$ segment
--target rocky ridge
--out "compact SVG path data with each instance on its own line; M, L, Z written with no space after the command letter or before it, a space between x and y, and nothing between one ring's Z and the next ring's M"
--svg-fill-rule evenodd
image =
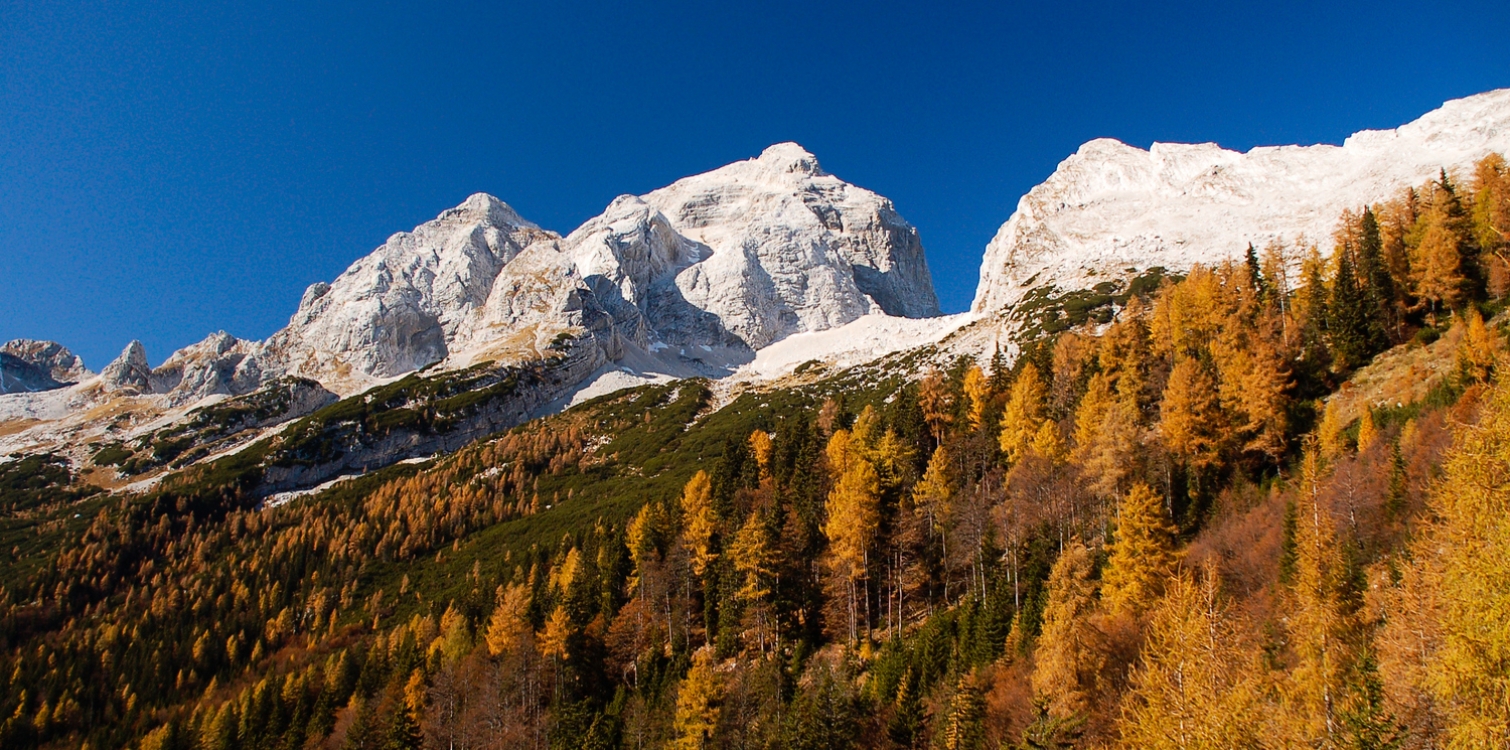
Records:
M1061 163L1049 178L1026 194L986 249L973 312L997 315L1011 310L1033 289L1051 284L1062 290L1086 289L1109 279L1122 279L1157 266L1181 271L1198 262L1213 263L1243 253L1250 243L1261 249L1272 241L1328 243L1340 213L1388 198L1439 174L1463 169L1490 152L1510 153L1510 88L1451 101L1411 123L1392 130L1362 131L1335 145L1258 147L1242 154L1211 144L1154 143L1147 151L1107 138L1090 141Z

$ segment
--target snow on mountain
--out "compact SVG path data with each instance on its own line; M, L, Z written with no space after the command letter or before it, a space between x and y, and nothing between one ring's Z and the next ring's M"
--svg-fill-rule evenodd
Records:
M356 390L378 380L400 375L445 359L458 332L486 304L501 269L534 243L553 241L558 237L521 218L512 208L492 196L477 194L410 232L396 233L381 247L352 265L332 283L315 283L305 293L289 325L268 339L261 358L263 371L294 374L332 383L338 391Z
M599 347L602 365L623 358L627 346L658 354L676 374L716 374L754 357L754 351L797 332L827 330L873 312L912 317L938 315L938 305L917 232L898 215L889 201L823 172L813 156L794 144L778 144L755 158L685 179L641 197L623 196L564 239L527 221L495 197L479 194L413 231L398 234L331 283L311 286L289 325L269 339L257 355L264 377L285 373L314 378L343 393L439 362L458 367L485 360L508 362L538 358L565 334Z
M987 247L973 311L999 313L1012 307L1032 288L1052 284L1063 290L1075 290L1157 266L1181 271L1198 262L1214 262L1243 253L1250 243L1260 248L1274 240L1328 243L1341 211L1380 201L1447 171L1460 170L1490 152L1510 152L1510 88L1452 101L1413 122L1393 130L1358 132L1341 145L1259 147L1242 154L1210 144L1154 144L1146 151L1109 139L1093 139L1064 161L1047 180L1030 191Z
M757 350L796 332L828 330L873 312L912 318L939 315L938 304L917 232L898 215L889 200L823 172L814 156L792 142L772 146L755 158L682 180L644 196L644 201L660 210L681 234L713 250L710 257L677 275L676 286L693 306L716 315L727 330Z

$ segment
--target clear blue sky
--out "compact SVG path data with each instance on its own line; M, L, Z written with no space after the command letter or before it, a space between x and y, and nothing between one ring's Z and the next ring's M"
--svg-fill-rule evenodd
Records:
M332 278L395 231L410 229L479 190L496 194L539 224L565 233L622 193L641 193L793 139L815 153L830 172L889 197L921 232L941 300L950 312L969 307L984 246L1022 195L1088 138L1110 136L1143 147L1154 141L1211 141L1239 150L1262 144L1337 142L1356 129L1398 126L1452 98L1510 85L1510 2L1228 3L1039 2L1012 4L608 2L493 3L281 2L10 2L0 3L0 338L55 338L99 369L132 338L143 339L153 362L215 330L260 339L285 324L306 284Z

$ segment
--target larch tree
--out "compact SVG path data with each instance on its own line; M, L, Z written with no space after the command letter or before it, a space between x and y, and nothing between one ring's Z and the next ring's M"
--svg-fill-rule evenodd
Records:
M522 583L514 583L505 588L501 586L497 605L489 619L485 636L485 640L489 653L495 658L511 652L523 643L525 638L531 633L528 622L529 594L528 588Z
M689 553L694 574L699 577L703 576L710 563L717 558L717 552L713 548L713 537L717 529L717 520L713 503L711 478L706 471L699 470L686 484L681 497L681 507L684 515L683 526L683 536Z
M1013 383L1009 399L1002 418L1000 436L1000 446L1008 462L1014 464L1027 455L1045 419L1045 389L1037 368L1031 363L1025 363Z
M915 511L925 518L931 535L947 537L942 532L949 527L952 517L954 496L956 490L950 467L950 458L946 449L942 445L933 452L923 477L913 486L913 503Z
M850 433L844 430L835 431L826 448L833 485L826 502L826 518L822 529L828 540L834 572L845 583L849 596L850 639L858 640L859 598L858 582L867 575L870 548L879 523L880 482L878 474L872 464L856 451Z
M1219 401L1223 411L1232 418L1231 432L1233 440L1243 451L1261 454L1276 462L1286 450L1288 393L1291 385L1289 367L1276 342L1269 340L1270 332L1262 328L1271 322L1261 317L1251 325L1233 324L1225 326L1211 346L1212 358L1217 371Z
M772 478L772 461L774 446L770 434L762 430L756 430L751 433L749 440L751 451L757 463L760 481L765 481Z
M1113 392L1109 378L1100 373L1092 377L1075 415L1074 449L1070 457L1081 466L1090 483L1090 487L1095 494L1108 501L1120 496L1128 478L1136 472L1142 429L1138 422L1138 414L1135 397Z
M1471 308L1466 312L1462 335L1457 351L1457 359L1460 376L1467 382L1488 382L1502 353L1503 341L1500 336L1486 325L1478 311Z
M1301 483L1296 501L1295 572L1288 596L1287 630L1296 661L1283 690L1286 707L1284 727L1293 741L1312 746L1335 747L1341 736L1339 713L1346 695L1348 674L1353 665L1354 647L1351 636L1354 624L1345 602L1346 575L1345 562L1333 521L1320 496L1324 462L1315 445L1308 446L1303 459Z
M941 445L949 425L953 422L954 408L953 400L949 385L942 372L931 368L919 383L919 406L936 446Z
M1154 750L1222 750L1228 748L1255 748L1263 746L1263 674L1256 648L1251 645L1238 620L1218 595L1216 571L1209 568L1199 582L1183 571L1168 581L1167 592L1153 612L1140 658L1117 727L1124 747Z
M1077 539L1066 546L1051 570L1048 582L1048 600L1044 608L1042 630L1038 640L1031 683L1035 696L1047 706L1050 715L1057 718L1069 718L1082 715L1088 710L1090 698L1096 689L1104 659L1100 652L1099 635L1091 616L1096 608L1096 590L1093 578L1095 564L1090 550Z
M1510 739L1510 595L1510 475L1510 384L1495 383L1478 426L1463 431L1447 459L1443 480L1428 500L1437 519L1413 550L1422 572L1419 584L1433 604L1422 608L1440 634L1440 645L1427 663L1426 683L1446 714L1449 747L1503 747Z
M669 746L675 750L702 750L709 747L717 727L722 701L722 680L715 665L712 646L704 646L694 654L691 667L679 686L674 719L675 738Z
M991 395L991 388L989 380L979 366L971 365L965 372L963 384L964 394L967 400L968 417L972 430L980 430L984 425Z
M761 653L765 653L767 646L767 627L769 618L766 609L773 589L777 561L774 542L768 526L758 511L751 513L746 522L735 535L729 554L740 580L736 596L744 604L753 624L754 640Z
M1163 397L1159 432L1169 450L1180 457L1194 469L1201 470L1217 465L1221 455L1224 421L1219 402L1219 388L1209 369L1195 358L1184 358L1177 363L1170 373Z
M1139 482L1125 495L1119 507L1115 536L1103 578L1101 594L1103 605L1112 613L1139 614L1156 601L1171 573L1175 562L1174 547L1174 529L1165 512L1162 500L1148 485Z
M1450 225L1446 210L1435 207L1422 217L1424 224L1419 230L1419 238L1414 245L1410 258L1414 294L1428 306L1434 322L1438 313L1444 308L1455 308L1460 301L1463 281L1460 238Z

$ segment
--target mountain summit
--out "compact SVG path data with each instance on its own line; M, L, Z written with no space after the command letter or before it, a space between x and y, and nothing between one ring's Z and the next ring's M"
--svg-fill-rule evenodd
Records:
M1260 249L1273 240L1327 243L1343 209L1357 210L1447 171L1466 168L1490 152L1510 152L1510 88L1451 101L1399 129L1357 132L1340 145L1257 147L1243 154L1211 144L1154 143L1147 151L1105 138L1088 142L1020 200L1016 210L987 247L973 311L984 313L1007 312L1034 288L1052 284L1062 290L1084 289L1109 279L1158 266L1180 271L1197 262L1211 263L1242 254L1250 243Z

